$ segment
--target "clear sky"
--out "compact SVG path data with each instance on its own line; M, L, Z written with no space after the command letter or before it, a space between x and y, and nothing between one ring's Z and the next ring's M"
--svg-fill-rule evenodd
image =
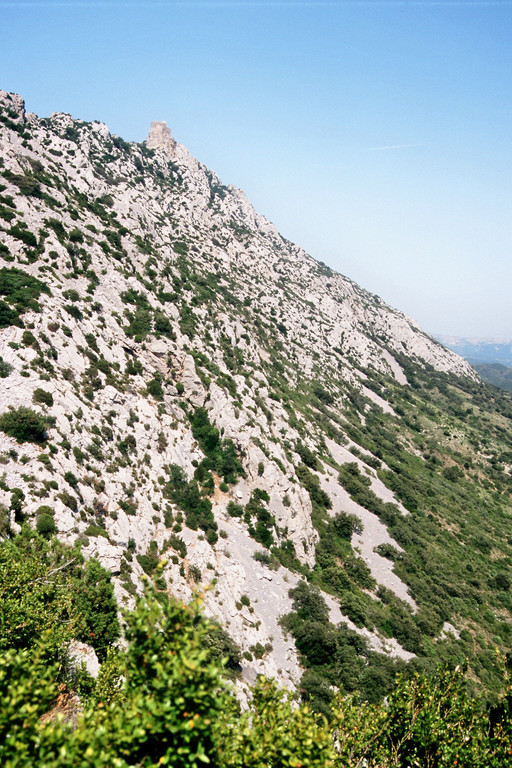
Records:
M224 183L241 187L258 210L272 220L283 235L413 318L428 332L470 336L512 337L512 4L508 2L413 2L260 1L86 0L0 0L0 88L22 94L28 109L43 117L59 110L85 120L99 119L126 140L144 140L151 120L166 120L176 139L219 175Z

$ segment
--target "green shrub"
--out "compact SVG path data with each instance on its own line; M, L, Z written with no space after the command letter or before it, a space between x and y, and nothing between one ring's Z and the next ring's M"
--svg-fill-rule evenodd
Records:
M33 233L17 224L12 226L8 231L11 236L22 241L25 244L31 247L37 247L37 237Z
M152 314L150 310L143 307L138 307L134 314L126 310L126 315L129 321L128 325L125 329L126 335L130 337L134 337L135 341L142 342L151 331L152 325Z
M42 197L40 185L36 178L29 174L16 174L10 171L4 171L4 175L9 181L17 186L21 194L38 198Z
M210 543L215 543L217 536L216 532L218 527L213 515L211 501L204 496L205 491L200 488L196 477L188 482L184 470L179 465L171 464L168 469L170 479L163 488L163 492L166 497L182 509L185 513L187 526L195 530L199 527L208 535L212 531ZM204 474L204 468L201 464L199 468Z
M187 255L188 251L188 245L183 242L177 241L173 243L173 248L175 252L179 254L184 256Z
M325 664L303 675L301 695L329 718L330 724L262 677L251 691L247 710L241 713L232 692L222 679L223 667L237 669L242 656L227 632L202 618L197 602L187 606L148 589L132 611L125 614L126 628L124 649L111 650L119 632L110 578L95 560L84 565L80 552L26 530L13 540L0 541L0 589L3 621L0 626L0 765L22 768L83 765L87 768L167 765L176 768L196 768L207 764L221 768L355 768L359 766L498 768L511 764L512 734L510 714L512 695L506 666L497 659L503 686L492 705L469 693L463 667L440 669L434 677L416 673L387 686L393 669L391 660L372 666L369 652L366 664L358 665L354 653L364 651L364 640L348 630L307 620L299 629L303 651L322 663L335 655L336 665L330 684L317 673ZM45 716L57 699L67 644L73 636L93 643L103 663L97 682L78 677L83 712L72 728ZM354 670L371 696L379 690L386 692L386 703L363 704L356 697L338 694L332 703L332 684L353 688ZM261 658L269 648L257 643L244 659Z
M37 347L37 340L33 333L29 330L25 330L22 335L21 344L26 347Z
M274 559L268 551L264 550L258 550L253 553L253 559L262 564L271 567L274 563ZM278 563L275 564L278 565Z
M162 400L164 393L161 381L157 378L153 378L147 385L147 392L158 400Z
M19 314L19 312L12 308L4 301L0 299L0 328L7 327L14 325L21 325L21 320Z
M73 126L67 126L64 132L64 138L75 143L78 143L80 136L78 129Z
M0 593L2 597L2 623L0 627L0 650L34 648L44 640L44 657L64 659L67 644L72 637L92 644L100 655L119 635L119 626L110 575L94 559L85 563L79 550L71 548L54 539L47 541L25 525L21 534L11 540L0 541ZM40 518L48 517L53 524L52 515L42 511Z
M73 511L76 511L78 507L78 503L76 497L66 491L61 492L63 493L58 494L58 498L63 502L63 504Z
M14 514L16 522L20 523L23 519L23 502L25 499L25 495L23 491L19 488L13 488L11 492L11 500L10 509Z
M324 599L317 588L308 584L304 581L300 581L295 588L290 589L289 594L293 601L293 607L299 617L305 620L320 622L328 622L329 616L329 611Z
M53 230L57 236L58 240L63 244L65 240L66 236L66 231L63 224L61 220L53 218L45 219L45 224Z
M19 407L5 412L0 417L0 430L12 437L16 439L18 443L30 442L41 444L47 439L47 427L45 419L31 409L23 406Z
M228 513L231 517L236 517L241 518L244 512L244 508L243 506L232 501L229 501L226 509Z
M178 552L182 558L186 557L187 551L186 543L180 537L173 533L169 536L168 542L171 548Z
M497 768L510 762L511 736L509 717L510 702L508 698L488 712L482 711L480 702L468 694L463 668L457 667L453 672L442 668L433 679L416 673L410 680L401 677L392 690L386 706L356 705L353 699L338 699L334 708L335 717L333 727L342 729L343 736L339 743L340 765L352 766L361 765L363 760L369 765L424 766L475 768Z
M79 321L83 319L83 314L81 310L76 305L72 304L63 305L63 309L75 319Z
M188 572L189 577L196 583L197 583L201 582L202 578L202 574L200 569L198 566L191 564L193 565L189 565Z
M49 288L44 283L19 269L2 267L0 271L0 297L4 297L0 302L0 327L7 327L11 325L20 325L19 315L27 310L40 311L40 307L37 300L42 293L50 294ZM14 305L14 309L7 305Z
M8 363L0 356L0 378L7 378L13 370L13 366ZM0 327L2 327L1 320L0 322Z
M457 465L453 465L448 467L444 468L442 473L445 478L451 482L455 482L463 476L463 472Z
M318 460L316 456L307 446L300 442L297 442L295 449L299 455L303 464L310 468L317 470L320 466Z
M84 532L85 536L94 538L100 536L105 537L103 538L108 538L107 531L101 526L94 523L91 523ZM73 498L75 497L70 497Z
M82 243L84 238L82 233L79 229L75 228L74 228L70 231L69 236L69 238L70 242L74 242L72 243L78 242Z
M54 522L53 515L47 513L43 513L37 516L36 529L38 533L47 538L56 533L58 529Z
M54 405L53 397L52 393L45 390L41 388L36 388L33 394L32 401L35 404L44 404L50 407Z
M48 505L42 505L37 508L36 513L37 515L46 514L53 516L54 512L53 508Z
M79 482L77 477L75 476L73 472L69 471L67 471L64 475L64 479L71 487L75 488L77 487Z
M137 561L147 575L152 576L157 568L159 561L159 557L156 542L151 542L146 554L137 555Z
M15 220L16 215L13 211L8 208L7 208L2 205L1 207L0 205L0 218L10 223L14 218Z
M320 486L319 478L308 469L304 464L299 464L296 469L297 477L308 492L313 503L324 509L328 509L332 508L332 503L329 496Z
M225 661L226 667L233 670L240 670L241 654L240 649L225 629L220 626L216 621L209 620L206 625L207 631L204 637L204 645L209 651L209 660L215 660L221 664Z
M176 337L171 324L168 318L161 312L156 311L154 317L154 331L163 335L172 340L175 340Z
M225 483L230 484L235 483L238 476L245 476L235 445L231 440L227 439L222 440L218 429L210 423L208 413L205 408L197 408L195 412L190 416L193 435L198 442L206 457L204 464L205 468L216 471L223 478Z

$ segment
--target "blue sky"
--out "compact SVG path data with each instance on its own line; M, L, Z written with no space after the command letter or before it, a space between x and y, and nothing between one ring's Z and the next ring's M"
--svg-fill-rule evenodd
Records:
M242 187L257 209L274 222L282 234L318 258L413 317L426 331L454 335L512 337L512 4L505 2L307 2L166 1L0 0L0 88L23 94L28 109L43 117L60 110L85 120L100 119L126 140L144 140L151 119L166 120L177 140L219 174L224 183Z

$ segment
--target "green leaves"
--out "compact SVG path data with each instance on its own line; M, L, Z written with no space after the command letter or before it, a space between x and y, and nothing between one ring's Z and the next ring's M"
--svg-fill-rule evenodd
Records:
M253 696L248 710L235 722L232 714L225 718L219 731L223 768L316 768L328 768L334 765L334 753L331 746L331 734L323 721L314 716L307 707L295 708L291 695L279 690L275 682L260 678L252 692Z
M0 417L0 430L12 437L16 439L18 443L31 442L41 444L46 440L46 431L47 427L46 420L40 415L31 409L24 406L4 412Z
M68 642L72 639L82 640L93 646L102 658L108 648L119 636L117 609L109 574L93 559L85 564L81 553L54 540L49 542L26 527L21 534L12 540L3 541L0 545L0 650L33 648L40 642L44 643L44 651L50 659L64 659Z
M399 678L386 705L359 705L352 698L338 699L335 706L333 723L339 757L336 765L340 768L356 768L362 765L401 768L447 768L452 765L467 768L487 768L507 765L511 754L511 737L508 715L509 693L505 696L502 705L490 713L483 708L480 700L469 697L463 668L458 667L454 670L440 669L435 677L417 674L411 679Z
M57 735L51 726L41 726L40 719L49 709L57 694L57 668L46 663L46 653L41 654L40 647L32 650L0 652L0 697L2 704L0 711L0 764L5 768L28 768L32 766L47 764L41 760L46 734Z
M276 683L261 678L251 692L247 710L241 714L234 696L222 676L223 664L211 649L224 647L226 641L202 618L197 601L188 606L148 589L126 616L125 650L113 650L116 631L108 635L108 612L97 610L104 605L108 579L98 564L91 560L83 573L79 555L69 562L70 550L54 541L48 543L27 531L20 537L0 545L0 592L2 599L2 623L0 627L0 763L3 768L75 768L137 768L199 768L210 765L219 768L392 768L498 768L510 764L512 744L510 721L511 694L505 667L505 693L490 711L468 695L463 668L440 670L434 679L418 673L410 679L399 678L384 705L359 704L352 697L338 697L329 714L330 689L319 690L319 679L310 680L309 690L322 698L330 724L304 706L297 706L291 694L278 689ZM83 624L72 619L74 610L91 627L92 618L86 616L86 605L97 612L97 629L107 648L97 681L78 677L83 713L75 708L73 729L63 721L61 701L72 699L61 667L53 662ZM304 583L293 591L294 602L311 612L315 596ZM84 589L73 592L74 578Z
M22 270L15 268L2 267L0 270L0 296L6 302L11 305L15 305L17 310L20 314L28 310L39 311L39 305L37 301L41 293L50 294L50 290L46 284Z

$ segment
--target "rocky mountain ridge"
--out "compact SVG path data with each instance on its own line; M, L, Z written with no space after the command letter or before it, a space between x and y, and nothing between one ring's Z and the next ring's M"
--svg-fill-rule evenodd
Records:
M26 112L21 97L0 91L0 261L0 415L28 406L48 418L48 439L18 444L16 437L1 431L3 527L13 529L26 517L36 524L45 514L66 541L80 540L87 556L96 556L114 575L119 603L131 605L144 573L153 574L160 556L167 559L157 587L187 599L202 584L206 614L217 617L243 652L242 675L251 683L260 672L297 686L304 662L281 620L295 605L289 590L316 572L320 545L336 521L351 528L324 570L344 584L323 592L334 626L343 622L367 641L369 648L403 660L415 657L414 644L401 642L396 632L362 619L350 597L351 588L382 611L394 600L411 623L419 604L394 564L404 549L389 527L412 514L407 495L393 477L399 470L359 435L371 423L385 426L404 415L403 405L421 371L480 386L471 366L414 326L414 322L285 240L271 223L255 212L241 190L226 186L173 139L165 123L153 123L146 144L126 143L100 122L85 123L61 113L42 119ZM396 443L416 460L423 453L408 433L397 433ZM372 496L363 504L357 500L351 477ZM458 632L438 615L445 632Z

